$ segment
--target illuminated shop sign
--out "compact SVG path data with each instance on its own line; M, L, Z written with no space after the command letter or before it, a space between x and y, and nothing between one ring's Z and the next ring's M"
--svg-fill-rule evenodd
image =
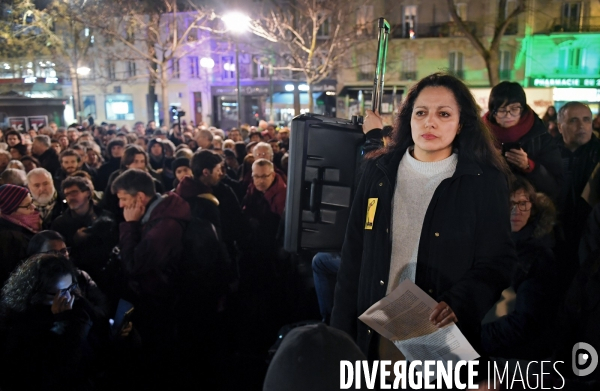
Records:
M49 77L45 78L39 78L41 79L40 83L41 82L49 84L57 84L58 82L58 78L56 77ZM39 82L37 77L27 77L23 79L23 82L27 84L35 83Z
M530 84L534 87L564 87L581 88L600 87L600 78L530 78Z

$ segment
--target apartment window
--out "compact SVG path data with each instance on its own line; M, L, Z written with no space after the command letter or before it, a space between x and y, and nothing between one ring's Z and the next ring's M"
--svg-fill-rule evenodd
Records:
M374 32L374 5L364 5L359 7L357 11L356 25L357 31L357 35L362 36L371 36Z
M361 54L358 58L358 73L357 77L358 81L370 81L374 79L376 65L372 55Z
M417 12L417 5L411 5L409 6L404 6L403 9L402 27L403 37L406 38L414 38L416 34Z
M173 59L170 61L171 69L171 75L172 77L177 79L180 78L180 63L179 59Z
M269 71L268 66L265 62L263 57L261 56L253 56L252 59L252 66L253 72L252 77L255 78L265 78L269 76Z
M401 80L416 80L417 76L416 65L416 58L414 52L407 50L402 52L401 59L401 77L400 75Z
M508 16L510 16L517 6L516 0L507 0L504 12L504 16L505 20ZM518 23L517 18L514 18L509 24L506 29L505 31L505 35L513 35L517 33L518 29Z
M454 51L449 52L449 72L460 78L464 78L463 63L463 57L464 57L462 52Z
M577 2L578 3L564 3L562 7L561 20L562 18L562 25L565 31L579 31L581 24L581 3Z
M107 60L106 62L107 76L109 80L116 80L116 66L115 61L111 60Z
M235 66L234 57L232 56L223 56L222 58L221 56L222 71L221 75L222 79L226 80L227 79L231 79L235 78Z
M199 67L199 61L197 56L192 56L188 58L189 62L190 70L190 78L200 78Z
M570 47L566 48L561 48L559 51L559 69L567 72L571 71L578 71L583 67L583 63L585 52L584 48L574 47Z
M458 15L462 21L467 21L467 3L456 3L455 6L456 11ZM450 20L452 20L451 17Z
M135 61L129 61L128 64L128 77L135 77L136 75L136 65Z
M499 66L499 76L501 80L510 80L512 75L511 76L512 70L512 54L510 51L503 50L500 51Z
M319 28L317 32L317 37L320 38L328 38L330 34L330 19L329 17L325 18L319 27Z

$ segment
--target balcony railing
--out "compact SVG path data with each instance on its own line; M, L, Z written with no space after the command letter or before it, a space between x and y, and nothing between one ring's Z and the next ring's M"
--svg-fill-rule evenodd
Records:
M432 24L428 23L419 23L413 30L413 38L447 37L464 37L465 35L462 29L455 22L451 21L449 22ZM410 29L406 28L403 30L402 25L393 25L391 31L392 38L411 38L410 33ZM466 21L465 24L470 32L474 35L478 35L478 31L476 22Z
M575 32L600 32L600 17L585 17L580 19L576 19L558 18L554 20L551 27L548 32L552 33Z

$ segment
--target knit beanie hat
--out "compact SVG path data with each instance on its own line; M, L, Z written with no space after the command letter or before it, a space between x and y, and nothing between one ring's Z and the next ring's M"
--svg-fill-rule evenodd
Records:
M176 172L177 168L184 166L189 167L190 167L190 160L187 158L183 157L179 157L174 160L171 165L173 173L174 172Z
M26 198L29 193L28 189L23 187L10 184L6 184L1 186L0 187L0 214L5 215L9 215L13 213L18 207L21 202Z
M235 153L232 149L227 148L223 150L224 154L225 157L234 158L236 158L236 154Z
M263 391L276 391L280 390L293 391L331 391L340 389L340 360L347 360L353 362L359 360L367 360L359 348L349 336L342 331L321 323L316 325L301 326L294 329L285 336L268 369L263 386Z

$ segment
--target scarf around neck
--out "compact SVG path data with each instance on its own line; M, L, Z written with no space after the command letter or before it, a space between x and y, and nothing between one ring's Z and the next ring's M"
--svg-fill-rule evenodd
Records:
M489 127L496 139L498 143L503 144L503 143L516 142L519 140L529 132L533 126L535 119L535 113L529 108L521 117L518 123L511 127L507 128L501 127L500 125L496 124L491 121L493 115L491 112L487 112L484 117L484 121Z

